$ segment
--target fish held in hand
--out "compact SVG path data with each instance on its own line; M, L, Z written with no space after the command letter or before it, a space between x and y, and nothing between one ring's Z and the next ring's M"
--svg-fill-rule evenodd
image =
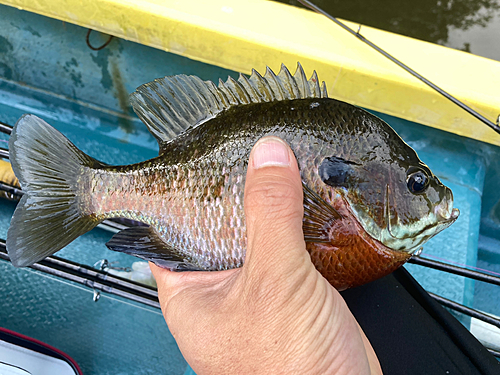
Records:
M9 144L12 166L25 192L13 216L7 239L7 249L12 262L17 267L28 266L52 254L108 218L124 217L147 223L149 227L134 227L117 233L107 244L110 249L127 253L173 270L223 270L243 266L247 241L243 203L246 170L250 151L258 139L270 135L279 137L289 144L298 161L304 188L304 214L303 229L307 248L317 269L339 290L365 283L390 273L406 261L422 244L455 221L458 216L451 193L388 124L362 109L327 97L325 85L321 86L315 73L308 81L300 65L293 77L284 65L277 76L269 68L263 77L254 70L249 79L242 74L237 81L230 78L217 86L193 76L181 75L159 79L141 86L131 96L132 107L160 144L159 156L147 161L127 166L109 166L84 154L59 132L36 116L26 115L19 120L12 133Z

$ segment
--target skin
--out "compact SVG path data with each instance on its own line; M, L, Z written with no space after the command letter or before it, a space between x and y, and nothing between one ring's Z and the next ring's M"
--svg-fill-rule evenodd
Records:
M288 146L278 138L266 137L257 142L250 155L245 188L245 206L248 246L243 268L217 272L172 272L150 264L158 285L159 297L165 319L185 358L197 374L382 374L381 368L372 347L339 293L315 268L306 249L302 230L303 200L301 180L296 160Z

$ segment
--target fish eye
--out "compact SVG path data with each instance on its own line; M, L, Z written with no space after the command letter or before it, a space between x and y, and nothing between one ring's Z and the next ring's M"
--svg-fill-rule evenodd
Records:
M407 179L407 186L410 192L414 194L419 194L424 192L427 188L429 184L429 178L425 172L421 170L416 171L408 174Z

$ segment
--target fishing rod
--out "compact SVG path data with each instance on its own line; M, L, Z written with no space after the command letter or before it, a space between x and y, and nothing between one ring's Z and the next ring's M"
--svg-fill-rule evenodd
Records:
M24 193L19 187L8 184L0 180L0 192L5 193L9 200L20 200ZM117 233L122 230L129 228L129 226L118 222L111 219L107 219L98 225L99 228L113 233ZM13 127L5 123L0 122L0 132L9 135L12 133ZM0 147L0 158L9 159L9 150Z
M427 293L437 302L443 306L468 316L475 319L479 320L494 326L500 329L500 319L463 305L430 292ZM486 349L493 355L498 358L500 358L500 352L493 348L489 347L488 343L483 343Z
M12 132L13 127L5 123L0 121L0 132L6 134L10 136ZM8 150L4 148L0 147L0 158L3 158L8 159Z
M492 275L482 272L476 271L450 264L433 260L419 256L412 256L408 261L408 263L416 264L422 266L457 275L465 277L495 285L500 286L500 277Z
M494 285L500 286L500 277L483 272L471 270L467 268L454 265L418 256L414 256L407 262L414 264L461 276L488 283ZM99 228L113 233L117 233L122 230L129 228L131 226L109 219L108 219L98 225ZM0 182L0 191L6 193L13 200L18 200L23 196L23 191L16 187Z
M489 348L485 346L490 353L499 359L500 359L500 351L496 350L492 348Z
M431 292L427 292L431 297L443 306L482 321L492 325L500 329L500 319L494 317L484 313L475 309L470 308L461 304L435 294Z
M8 135L10 135L12 131L13 127L7 124L0 121L0 132L4 133Z
M115 295L156 308L160 307L157 298L157 291L153 288L148 287L109 274L109 273L53 256L50 256L30 267L33 269L81 284L93 289L95 301L99 295L97 291L101 291ZM484 273L420 257L414 257L408 262L471 278L496 285L500 285L500 278ZM428 294L442 305L500 328L500 320L473 309L431 293ZM115 233L128 227L128 226L109 220L99 226L104 229ZM23 193L20 189L4 184L0 184L0 189L9 193L19 199ZM9 262L5 240L0 240L0 258ZM0 122L0 132L10 135L13 129L10 125ZM9 158L9 152L5 149L0 149L0 157ZM498 352L491 348L487 349L492 353L498 356ZM343 26L354 33L350 28L338 21Z
M97 301L100 291L111 294L160 309L157 290L155 288L113 275L103 270L97 269L54 256L49 256L44 259L30 266L32 269L61 278L86 286L94 290L94 296L98 297L93 299ZM6 241L0 238L0 258L6 261L10 261L6 248Z
M363 42L368 45L387 58L430 87L470 114L475 117L498 133L500 134L500 115L497 117L496 124L491 121L442 89L394 57L360 34L359 31L355 31L339 20L317 6L307 0L296 0L306 7L326 17Z
M30 268L83 285L94 290L112 294L156 308L160 308L157 291L155 288L113 275L107 272L51 255L39 262L33 264ZM500 319L491 316L461 304L431 293L429 293L431 297L444 306L489 324L500 328ZM6 249L6 244L5 240L0 239L0 259L10 261Z
M78 283L93 289L94 293L94 300L98 299L101 291L115 295L156 308L160 307L157 298L157 293L155 289L114 276L106 272L73 262L54 256L50 256L30 267L35 270ZM496 285L500 285L500 278L492 275L416 256L409 259L411 263L471 278ZM429 292L430 296L444 306L479 320L500 328L500 320L468 307ZM107 220L99 226L104 229L115 233L128 227L128 226L109 220ZM8 192L19 199L23 193L20 189L0 183L0 190ZM0 240L0 259L9 261L5 240ZM6 124L2 124L1 131L9 134L12 128ZM492 354L498 355L493 348L487 348Z

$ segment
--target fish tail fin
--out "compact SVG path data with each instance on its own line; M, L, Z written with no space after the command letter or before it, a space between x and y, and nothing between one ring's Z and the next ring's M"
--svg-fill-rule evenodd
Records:
M9 142L10 159L15 173L19 180L24 193L13 215L7 236L7 250L11 261L15 267L29 266L54 253L96 226L100 221L92 213L88 201L82 194L93 173L92 169L101 167L103 164L88 156L78 149L65 137L54 128L34 115L23 115L13 129Z

